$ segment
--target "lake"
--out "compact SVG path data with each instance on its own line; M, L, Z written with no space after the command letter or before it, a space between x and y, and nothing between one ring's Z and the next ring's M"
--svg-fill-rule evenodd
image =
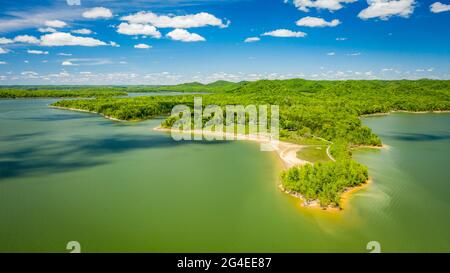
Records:
M151 130L162 121L158 119L135 123L112 122L97 115L48 108L53 99L0 100L0 252L13 251L66 252L66 244L70 241L79 241L82 252L350 252L368 252L365 247L369 241L379 241L382 251L423 252L450 252L450 169L448 165L450 150L450 114L393 114L388 116L364 118L364 123L373 129L390 148L380 150L361 150L354 154L356 160L368 166L373 182L353 195L344 211L336 213L302 208L299 200L282 193L277 187L282 164L275 153L260 152L258 144L249 142L175 142L169 135Z

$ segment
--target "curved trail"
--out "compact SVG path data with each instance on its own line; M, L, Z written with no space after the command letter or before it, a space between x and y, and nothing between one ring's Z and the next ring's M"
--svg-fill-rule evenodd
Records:
M336 161L332 156L330 152L331 145L329 145L326 150L327 155L330 159L331 160L334 162Z

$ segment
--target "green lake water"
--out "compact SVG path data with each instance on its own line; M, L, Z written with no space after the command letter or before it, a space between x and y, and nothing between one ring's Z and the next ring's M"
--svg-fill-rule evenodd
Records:
M67 241L79 241L83 252L347 252L367 252L366 246L369 241L379 241L383 251L422 252L450 252L450 170L449 165L450 145L450 114L398 114L364 119L364 123L372 128L390 148L359 151L354 155L358 161L368 166L373 182L353 195L344 212L332 213L302 208L298 200L279 191L277 186L281 163L274 153L260 152L258 144L247 142L174 142L169 135L151 130L162 120L133 123L112 122L96 115L47 108L52 99L22 99L18 100L0 100L0 252L16 251L66 252Z

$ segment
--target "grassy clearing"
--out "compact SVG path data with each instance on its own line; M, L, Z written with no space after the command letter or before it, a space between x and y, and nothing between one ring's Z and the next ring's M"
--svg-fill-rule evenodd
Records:
M326 162L331 161L326 152L327 146L321 145L319 146L315 145L311 145L313 146L308 146L303 148L297 152L297 157L304 160L314 163L319 162Z

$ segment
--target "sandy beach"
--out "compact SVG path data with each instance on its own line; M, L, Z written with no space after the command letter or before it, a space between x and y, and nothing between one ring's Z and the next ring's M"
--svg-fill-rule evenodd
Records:
M270 138L266 136L252 135L235 134L227 133L223 133L208 131L205 132L201 130L193 130L191 131L186 131L185 134L203 135L204 137L208 136L213 137L223 136L224 139L229 139L232 141L231 139L248 141L252 141L260 143L264 143L270 145L274 152L276 152L283 163L284 168L287 169L297 165L311 164L311 162L297 158L297 152L306 146L304 146L287 142L270 140ZM171 132L171 129L167 128L162 128L158 126L152 130L166 132Z

